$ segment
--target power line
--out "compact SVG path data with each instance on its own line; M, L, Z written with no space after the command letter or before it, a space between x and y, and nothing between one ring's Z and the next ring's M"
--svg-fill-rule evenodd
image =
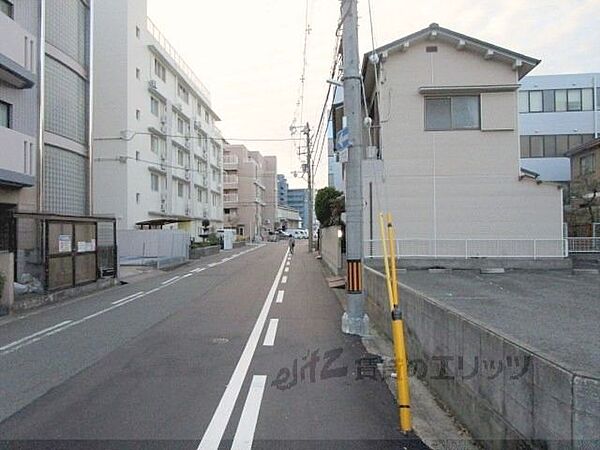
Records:
M186 140L205 141L221 141L227 144L229 141L238 142L276 142L297 141L301 141L301 138L241 138L219 137L185 135L145 132L133 132L130 137L117 136L111 137L100 137L92 139L95 141L131 141L136 135L147 135L168 138L178 138Z

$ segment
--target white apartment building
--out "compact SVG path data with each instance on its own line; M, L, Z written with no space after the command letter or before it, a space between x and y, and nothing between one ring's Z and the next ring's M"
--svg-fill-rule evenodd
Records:
M211 232L223 227L223 138L215 123L221 119L212 108L209 92L192 70L147 16L147 0L103 0L98 2L95 14L95 129L94 212L98 214L115 214L120 229L141 227L186 229L194 239L203 234L202 221L209 220Z
M522 79L519 94L519 118L521 166L539 174L541 180L562 181L570 181L570 171L569 157L564 156L568 151L599 136L600 130L600 73L584 73L580 74L571 74L528 76Z

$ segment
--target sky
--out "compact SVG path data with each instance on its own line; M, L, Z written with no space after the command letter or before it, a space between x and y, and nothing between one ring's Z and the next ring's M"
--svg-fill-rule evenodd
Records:
M148 0L148 14L211 92L212 107L223 119L218 125L225 138L248 139L290 139L290 124L309 122L313 128L317 126L328 86L326 82L333 59L340 3L335 0ZM424 28L433 22L459 32L543 60L531 75L590 72L600 72L600 0L418 0L371 0L371 8L374 40L377 47ZM292 172L301 170L295 142L252 142L244 143L249 149L278 157L278 173L283 173L293 188L306 187L306 180L292 176ZM372 43L368 0L359 0L359 41L361 54L372 49ZM310 32L307 39L306 68L302 121L298 105L304 61L305 23L307 2ZM327 185L327 161L325 148L316 179L317 188Z

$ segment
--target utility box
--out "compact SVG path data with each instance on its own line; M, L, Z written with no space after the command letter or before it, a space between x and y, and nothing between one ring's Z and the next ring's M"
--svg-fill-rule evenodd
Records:
M219 230L218 233L222 237L223 241L223 250L232 250L233 248L233 244L235 241L235 230L229 229L222 229L224 230Z

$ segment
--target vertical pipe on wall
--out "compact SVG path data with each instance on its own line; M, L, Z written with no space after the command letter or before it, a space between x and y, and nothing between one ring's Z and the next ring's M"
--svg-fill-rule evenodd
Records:
M37 188L38 206L37 210L40 212L44 210L43 198L44 176L43 172L44 156L44 134L45 112L45 62L46 30L45 26L46 6L46 0L40 0L39 17L39 43L38 47L39 51L38 74L38 140L37 175Z
M93 204L93 158L94 154L93 141L93 108L94 86L94 66L93 62L94 36L94 0L89 0L89 8L88 45L88 124L88 155L89 159L88 178L88 214L93 215L94 211Z

